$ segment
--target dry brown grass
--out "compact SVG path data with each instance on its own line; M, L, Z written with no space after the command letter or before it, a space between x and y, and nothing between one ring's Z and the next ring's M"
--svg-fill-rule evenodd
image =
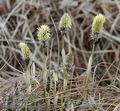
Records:
M0 110L6 110L10 111L14 110L29 111L64 111L62 110L71 111L80 111L119 111L120 109L120 56L120 12L120 0L79 0L73 3L79 3L75 6L71 6L75 4L73 4L60 9L62 0L57 1L55 0L17 0L9 0L12 1L11 5L11 9L7 8L5 9L0 6L2 9L0 19L0 105L1 103ZM67 33L67 37L70 38L70 42L66 37L65 40L65 49L67 53L69 45L74 55L74 64L75 70L73 74L72 71L69 71L69 82L67 90L63 90L63 80L60 66L57 62L61 62L61 54L59 57L59 41L60 35L57 28L58 24L60 18L64 12L67 12L71 15L73 24L72 29ZM104 26L104 29L101 34L101 40L95 51L95 55L93 59L92 74L94 78L89 84L88 95L88 100L84 102L83 97L84 81L85 77L84 75L87 68L89 58L91 54L91 44L89 41L91 30L91 24L94 16L99 13L104 14L106 18L106 22ZM29 66L31 66L34 61L36 68L36 81L38 82L33 82L32 86L32 90L31 94L27 94L24 82L22 76L23 71L24 73L24 62L21 57L20 53L21 53L18 47L18 43L25 40L28 44L33 54L30 59ZM36 39L36 30L39 25L46 24L50 26L52 31L52 37L50 41L49 46L45 49L42 48L40 44ZM43 80L43 72L47 65L50 71L49 73L49 82L47 82L47 91L46 98L44 92L45 90L45 86ZM54 78L52 75L53 72L58 75L58 80L56 88L54 85ZM61 104L62 98L64 105ZM46 62L47 57L50 59Z

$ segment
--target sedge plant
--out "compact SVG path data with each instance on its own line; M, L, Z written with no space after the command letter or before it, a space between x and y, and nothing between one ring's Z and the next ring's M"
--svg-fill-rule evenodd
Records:
M40 25L42 26L38 27L37 34L37 38L42 44L43 42L43 46L46 46L46 43L49 41L50 37L50 29L48 25ZM44 70L43 77L44 84L45 88L44 93L44 97L48 97L49 95L46 90L47 90L47 85L49 74L48 76L49 70L47 68L47 64L46 63L48 62L45 62L49 59L47 57L44 62L45 66L46 67L42 70ZM49 100L45 100L46 105L47 104L50 104Z
M64 79L63 88L66 89L67 87L67 82L68 84L67 80L68 82L67 77L67 73L66 64L64 64L68 62L69 61L66 62L66 61L68 57L65 57L65 48L64 50L65 46L64 43L65 45L64 41L65 37L65 32L66 30L71 28L72 24L71 18L69 14L68 13L64 13L59 22L59 27L61 31L62 38L61 43L61 50L63 61L63 67Z
M38 27L37 34L37 39L45 44L46 44L46 43L50 38L50 29L48 25L40 25L42 26ZM47 78L48 74L47 76L48 70L47 72L47 67L45 67L44 71L43 79L46 86L47 80ZM46 66L47 57L45 63L44 61L45 66Z
M23 77L27 88L28 92L31 92L31 84L30 77L30 73L27 66L26 60L28 60L30 56L30 52L31 53L29 48L27 44L25 42L21 42L20 41L19 46L21 50L21 53L22 57L25 62L25 69L24 67L25 72L23 73Z
M86 73L87 77L85 81L84 88L84 93L83 91L84 99L85 100L86 100L88 95L87 91L88 93L88 85L91 78L91 74L92 66L93 57L95 50L96 44L98 40L99 39L101 39L99 37L101 32L103 28L104 22L105 24L105 19L104 15L100 14L99 14L95 16L92 23L92 32L91 36L93 41L92 53L89 59Z

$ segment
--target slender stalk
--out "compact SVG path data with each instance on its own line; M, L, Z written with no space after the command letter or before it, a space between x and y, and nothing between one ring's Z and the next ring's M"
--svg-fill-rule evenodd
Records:
M63 105L64 101L63 94L61 96L61 106L60 111L63 111Z
M61 32L62 38L61 44L61 48L64 49L64 36L63 32Z
M65 66L64 68L64 78L63 89L66 90L67 89L67 85L68 81L67 78L67 70Z
M63 62L63 72L64 76L63 89L65 90L67 87L67 70ZM61 32L62 37L61 46L61 52L62 50L63 48L64 50L64 36L65 38L64 32ZM64 59L64 58L63 57L63 59Z
M91 73L91 66L90 68L90 69L88 69L90 64L91 65L92 65L92 60L95 50L95 44L93 44L92 51L92 53L89 59L87 70L86 74L87 73L86 81L85 79L84 86L84 92L83 90L84 101L86 101L88 96L88 87L89 81L91 77L90 78L91 74L90 71Z

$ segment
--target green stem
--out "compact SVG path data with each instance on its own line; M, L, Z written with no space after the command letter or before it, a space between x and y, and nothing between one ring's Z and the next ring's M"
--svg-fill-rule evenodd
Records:
M63 111L63 105L64 101L63 94L61 96L61 106L60 111Z
M68 83L67 78L67 70L64 65L64 84L63 82L64 86L64 91L67 87L67 81Z
M61 32L62 36L62 41L61 46L63 47L61 47L63 50L64 46L64 36L63 32Z
M91 76L87 74L86 81L85 79L84 86L84 92L83 90L84 99L86 102L88 95L88 86L90 77ZM95 44L93 44L91 56L92 56L92 59L95 51Z

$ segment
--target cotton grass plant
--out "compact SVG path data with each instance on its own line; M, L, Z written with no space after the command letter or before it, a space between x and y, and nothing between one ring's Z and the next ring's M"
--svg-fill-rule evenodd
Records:
M62 29L71 28L72 24L70 15L68 13L64 13L59 22L59 28Z
M99 39L101 38L99 37L101 32L103 28L103 26L105 22L105 17L101 14L99 14L95 16L92 23L92 30L91 37L95 44L98 40Z
M72 21L70 15L67 13L65 13L60 19L58 26L60 30L62 38L61 43L61 49L60 49L62 56L62 64L63 82L63 90L67 90L68 82L68 76L69 74L68 69L74 68L73 67L74 63L74 59L71 48L69 46L69 50L67 54L66 55L65 44L66 31L71 29L72 25ZM44 91L44 96L45 98L49 98L49 91L47 91L47 86L48 82L51 82L51 80L48 81L48 77L50 80L51 72L54 81L54 85L56 94L57 94L57 89L56 89L58 81L59 83L59 78L56 72L53 70L47 68L47 65L50 65L47 63L48 59L47 57L44 61L45 68L43 70L42 68L43 74L43 81L45 90ZM98 14L98 15L94 17L92 25L92 32L91 37L92 35L92 40L93 40L97 41L98 37L100 34L103 28L104 22L105 22L105 18L102 14ZM83 94L85 102L88 98L88 95L89 83L92 77L91 72L92 69L93 55L95 51L95 42L93 42L92 54L91 55L89 59L87 67L86 76L87 76L84 82L84 89ZM44 44L49 41L51 37L50 30L51 30L49 26L47 25L41 25L41 26L37 28L37 41L38 39L41 43L43 42ZM21 42L19 45L20 49L21 49L21 53L23 60L29 59L31 52L29 48L25 42ZM31 75L29 71L27 69L23 74L24 80L28 90L28 92L31 92ZM64 104L64 98L63 96L59 97L60 96L56 95L57 99L55 97L55 104L57 104L58 98L59 98L61 102L61 106L62 108ZM33 77L35 78L35 66L34 64L31 68L31 73L33 73ZM50 104L50 99L45 99L45 103L47 104L48 107ZM63 110L61 107L61 111L63 111Z
M64 77L64 81L63 86L65 90L67 87L68 80L67 79L68 74L66 73L68 73L67 70L66 65L70 65L73 63L68 63L70 62L68 61L73 62L72 60L72 56L71 52L65 57L65 48L64 50L65 46L64 44L66 43L64 43L65 35L65 31L67 31L67 29L70 29L72 25L72 21L70 15L68 13L64 13L62 17L60 19L59 23L59 27L61 31L62 40L61 41L61 49L62 55L63 59L62 57L63 61L63 69ZM71 53L71 56L68 55L70 55Z
M21 53L22 57L24 60L29 59L30 54L30 50L28 46L25 42L21 42L20 41L19 46L21 50Z
M21 53L22 57L25 62L24 61L25 64L24 71L23 75L24 81L26 85L28 92L31 92L31 79L29 70L26 63L26 60L28 60L30 56L30 52L31 53L29 48L27 44L25 42L21 42L20 41L19 46L21 50Z
M37 80L35 78L35 71L36 73L35 69L36 71L35 64L33 63L30 68L28 65L29 63L26 63L27 60L29 62L29 59L32 59L29 57L33 55L32 54L28 46L25 42L20 42L19 45L20 50L21 48L21 53L23 60L25 63L24 71L23 75L23 79L26 85L28 95L29 94L30 94L32 90L32 84L34 79L38 84L39 84ZM40 26L42 27L38 27L37 35L37 39L40 41L42 42L40 43L44 42L44 45L50 38L50 30L49 26L45 25ZM48 76L46 73L45 79L43 77L43 80L46 80L47 82L47 76ZM31 96L28 96L27 99L31 98ZM26 101L26 105L28 102L29 101ZM45 69L44 71L46 72L47 70Z
M93 56L95 51L96 43L98 40L99 38L97 37L101 35L100 34L103 28L104 22L105 24L105 19L104 15L100 14L99 14L95 16L93 20L92 27L92 37L94 38L92 38L94 42L93 42L92 46L93 45L92 49L92 53L89 59L86 73L87 77L85 81L84 88L84 93L83 91L84 99L85 100L87 100L88 95L87 92L88 94L88 89L89 81L92 80L92 73L91 75L92 68Z
M50 39L50 30L49 26L45 25L41 25L43 26L38 27L37 36L38 40L42 41L46 41Z
M0 0L0 9L4 8L6 12L1 11L0 24L0 81L0 110L11 111L15 110L18 111L88 111L115 111L119 110L120 102L120 58L120 46L119 48L120 40L119 36L120 34L120 21L119 0L47 0ZM90 37L91 41L88 41Z
M65 35L64 31L66 31L66 30L71 28L72 24L72 21L70 15L67 13L63 14L63 15L60 19L59 24L59 28L61 32L62 37L61 46L63 50L64 48L64 41Z

